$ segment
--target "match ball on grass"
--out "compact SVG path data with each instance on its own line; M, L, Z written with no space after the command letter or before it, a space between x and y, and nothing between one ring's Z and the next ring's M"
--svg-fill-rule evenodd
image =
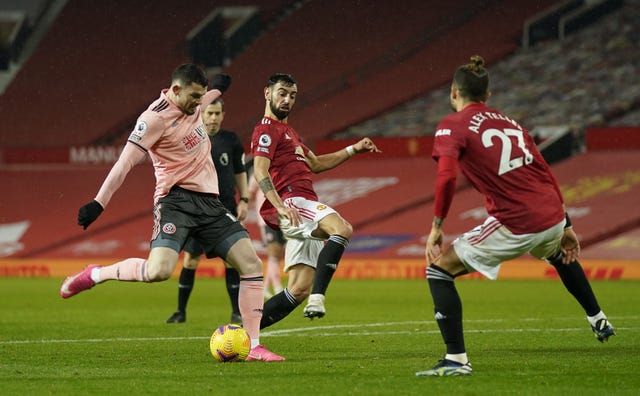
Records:
M210 349L212 354L215 359L221 362L235 362L244 361L249 354L251 343L250 339L247 333L242 327L231 324L227 324L216 329L212 335L210 341Z

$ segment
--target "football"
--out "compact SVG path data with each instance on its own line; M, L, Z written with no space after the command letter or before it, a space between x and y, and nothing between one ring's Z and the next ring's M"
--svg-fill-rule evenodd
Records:
M249 354L251 341L245 330L239 326L231 324L227 324L216 329L212 335L210 341L210 349L212 354L215 359L221 362L235 362L244 361Z

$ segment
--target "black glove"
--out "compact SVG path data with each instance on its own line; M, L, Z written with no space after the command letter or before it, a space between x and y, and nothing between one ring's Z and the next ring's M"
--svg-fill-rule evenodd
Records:
M78 225L81 225L86 230L89 225L97 219L104 209L97 201L93 200L93 201L83 206L79 209L78 216Z
M210 85L210 89L217 89L221 91L221 93L223 93L227 90L231 83L231 77L227 74L218 74L211 79Z

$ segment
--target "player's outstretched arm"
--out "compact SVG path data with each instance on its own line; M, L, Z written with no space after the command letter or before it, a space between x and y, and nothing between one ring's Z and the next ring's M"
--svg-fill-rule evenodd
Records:
M127 143L124 148L119 158L114 165L103 183L95 199L79 209L78 216L78 225L80 225L85 229L99 217L117 189L121 186L130 170L136 165L145 159L146 153L136 145L132 143Z
M356 154L371 152L374 153L381 153L382 151L378 149L374 142L369 138L364 138L354 144L332 153L317 156L310 151L307 155L307 162L309 165L312 172L318 173L335 168Z

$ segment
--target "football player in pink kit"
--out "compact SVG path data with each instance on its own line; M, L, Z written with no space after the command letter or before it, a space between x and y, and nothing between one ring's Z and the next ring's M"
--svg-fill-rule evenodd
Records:
M374 143L367 137L354 144L336 152L317 156L304 145L296 132L288 123L288 117L294 106L297 94L297 83L290 75L279 73L271 76L264 89L265 105L264 117L254 129L251 146L254 159L254 176L266 198L260 212L266 223L274 229L281 229L287 241L285 249L285 271L289 274L287 287L266 302L260 328L266 327L284 318L309 296L309 300L303 314L308 318L321 317L325 314L324 300L326 290L352 234L352 226L333 209L319 201L312 185L312 173L317 173L335 168L357 153L380 152Z
M438 163L434 208L435 214L426 245L426 257L429 264L426 275L434 304L435 318L446 346L446 356L431 369L415 373L419 376L448 376L469 375L473 372L468 360L464 343L461 300L453 283L457 276L477 271L495 281L502 262L516 258L528 253L553 265L567 289L583 307L597 339L603 342L615 333L599 305L588 281L577 259L580 249L577 237L566 214L562 196L555 179L528 132L514 120L485 104L489 97L489 75L480 56L473 56L469 64L461 66L456 70L451 88L450 99L454 113L444 118L437 128L432 156ZM489 216L483 224L457 238L449 248L442 253L443 235L442 226L454 196L457 167L459 167L474 187L486 197L486 206Z
M227 89L231 81L229 76L219 75L212 80L211 90L207 91L208 81L203 71L194 64L184 64L175 69L172 75L170 88L162 91L159 98L142 113L119 158L112 168L94 200L80 208L77 223L86 229L102 212L131 169L150 155L155 170L156 184L154 199L154 224L150 253L147 259L133 257L106 267L91 265L79 273L66 278L60 289L61 297L67 298L107 280L150 282L164 281L171 276L178 261L179 253L188 237L194 238L202 247L208 257L220 257L235 267L241 275L239 302L244 327L251 339L251 349L247 360L277 361L285 359L269 351L259 343L259 328L263 306L262 264L253 247L246 230L224 207L218 199L218 180L210 152L210 142L201 118L201 102L210 103Z

